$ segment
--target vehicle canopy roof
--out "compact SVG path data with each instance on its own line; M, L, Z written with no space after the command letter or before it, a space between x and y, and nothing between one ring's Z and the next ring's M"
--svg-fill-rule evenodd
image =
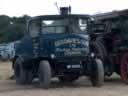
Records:
M124 9L126 10L116 11L106 13L98 14L91 16L96 20L112 20L121 18L126 19L128 19L128 9Z
M86 15L85 13L85 15L83 14L77 15L79 14L70 14L66 15L45 15L33 17L28 21L35 20L37 20L41 19L48 20L53 19L54 20L59 19L72 18L77 18L90 19L90 15Z

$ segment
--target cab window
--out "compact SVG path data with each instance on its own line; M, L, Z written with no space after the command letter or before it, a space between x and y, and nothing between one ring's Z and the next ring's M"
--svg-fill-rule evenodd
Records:
M64 33L68 30L65 29L67 29L68 21L67 19L58 19L56 20L42 20L42 25L41 23L42 27L41 25L42 34L47 34L60 33Z
M29 26L29 32L31 37L37 37L39 33L40 29L40 26L39 21L30 21Z

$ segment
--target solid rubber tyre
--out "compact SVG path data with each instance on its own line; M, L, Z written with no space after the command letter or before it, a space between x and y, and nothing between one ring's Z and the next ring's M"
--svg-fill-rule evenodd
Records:
M25 85L33 83L32 82L32 72L29 70L24 69L22 66L22 65L24 62L23 58L22 57L18 57L15 62L14 67L14 77L16 81L17 84Z
M102 61L99 59L95 59L93 64L92 65L92 73L90 77L92 85L95 86L99 87L103 85L104 81L104 69Z
M40 61L39 68L38 72L39 70L39 77L40 87L44 89L45 89L49 88L51 80L51 69L50 65L48 61Z

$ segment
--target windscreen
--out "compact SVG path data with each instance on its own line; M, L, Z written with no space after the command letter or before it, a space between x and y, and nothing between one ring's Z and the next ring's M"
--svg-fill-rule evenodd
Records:
M42 34L46 34L59 33L65 33L67 30L68 23L68 19L59 19L55 20L42 20L42 29L41 27L42 31Z
M67 19L63 19L49 20L44 20L40 21L42 22L42 27L41 25L42 29L41 27L42 33L42 34L46 34L61 33L67 33L65 32L70 33L84 33L82 32L86 33L87 31L87 23L88 23L87 19L77 18L65 18Z

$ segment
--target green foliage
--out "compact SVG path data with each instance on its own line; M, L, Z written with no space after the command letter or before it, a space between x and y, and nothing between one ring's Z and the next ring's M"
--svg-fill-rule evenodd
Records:
M25 15L21 17L12 17L12 18L8 16L2 15L0 17L0 43L3 43L10 42L18 40L22 38L25 32L26 26L26 22L29 17L30 19L30 16Z

